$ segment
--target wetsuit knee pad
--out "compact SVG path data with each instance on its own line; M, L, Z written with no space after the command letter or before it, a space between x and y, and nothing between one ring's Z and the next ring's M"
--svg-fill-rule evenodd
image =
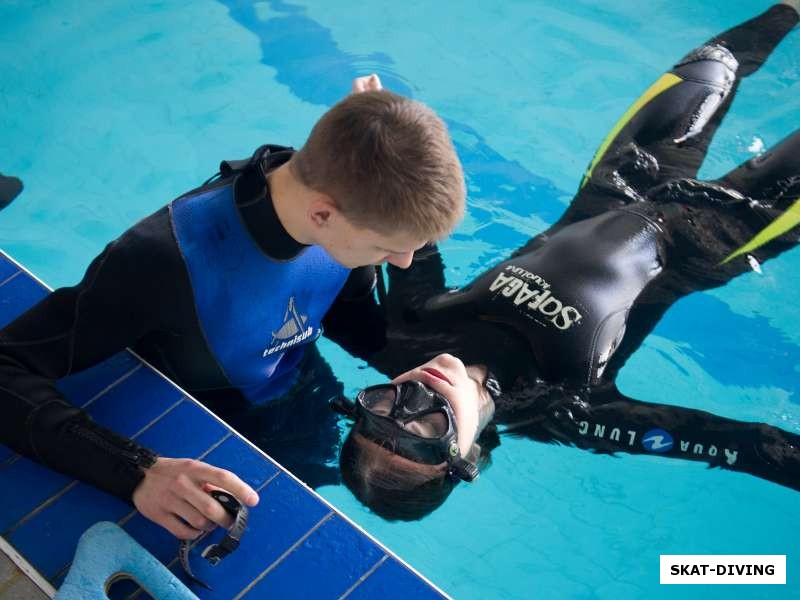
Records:
M690 52L673 67L672 72L685 80L692 80L719 86L730 89L735 81L739 65L737 60L729 49L719 44L710 44L698 48Z
M728 96L735 85L739 63L730 50L719 44L709 44L696 49L691 52L674 66L672 73L684 81L697 83L706 86L707 91L699 105L691 113L691 118L685 133L674 140L678 144L698 135L712 118Z

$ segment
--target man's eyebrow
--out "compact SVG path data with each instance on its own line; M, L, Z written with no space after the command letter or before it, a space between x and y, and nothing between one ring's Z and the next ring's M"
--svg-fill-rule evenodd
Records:
M434 242L429 241L422 243L419 247L406 251L396 251L386 248L379 246L375 246L378 250L387 252L393 254L405 254L408 252L416 252L424 248L429 245L433 244Z
M386 252L390 254L404 254L408 251L397 251L386 248L384 248L379 246L377 247L381 252Z

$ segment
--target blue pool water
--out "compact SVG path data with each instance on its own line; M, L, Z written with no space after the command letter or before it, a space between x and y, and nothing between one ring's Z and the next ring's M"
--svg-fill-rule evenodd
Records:
M767 8L766 1L702 3L690 0L537 2L370 2L209 0L132 2L6 1L0 4L0 172L22 178L25 192L0 215L1 246L54 287L76 283L91 258L128 226L210 175L221 158L241 157L265 141L300 146L316 118L348 90L351 77L377 71L387 87L427 102L447 120L466 170L470 193L467 217L443 248L449 285L461 284L555 220L571 198L594 151L629 104L675 60L712 35ZM800 577L798 493L745 475L707 470L702 465L656 457L598 456L571 448L507 439L493 453L494 464L475 485L460 485L443 508L419 523L386 523L365 511L343 487L322 487L321 493L456 598L796 598ZM620 389L633 398L695 407L741 420L759 420L800 433L800 328L796 300L800 292L799 250L794 250L720 289L683 300L672 309L621 374ZM759 72L745 82L713 145L700 176L716 177L792 132L800 106L800 32L792 33ZM787 554L786 587L659 587L659 554ZM326 342L323 349L349 392L381 379Z

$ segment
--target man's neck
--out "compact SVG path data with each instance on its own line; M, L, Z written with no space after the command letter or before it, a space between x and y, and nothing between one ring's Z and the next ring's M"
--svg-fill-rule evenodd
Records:
M271 196L276 214L281 224L290 236L298 242L307 246L316 242L303 225L308 205L310 201L308 188L301 184L294 176L289 166L290 160L269 173L267 177Z

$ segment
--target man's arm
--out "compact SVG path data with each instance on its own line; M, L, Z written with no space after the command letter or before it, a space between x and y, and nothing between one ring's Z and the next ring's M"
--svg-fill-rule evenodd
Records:
M388 330L401 331L419 318L417 314L427 300L445 291L444 264L437 245L429 244L416 252L411 265L406 270L390 265L386 267L386 281L381 267L362 267L352 271L350 277L323 321L326 335L354 356L367 360L377 352L386 349ZM379 303L375 295L386 282L385 298Z
M62 473L75 477L134 504L147 516L181 537L194 537L210 521L227 523L226 514L197 494L204 473L207 482L226 481L237 489L225 488L247 501L256 502L255 492L232 475L220 478L219 470L201 463L157 459L151 451L98 425L86 413L70 405L55 387L55 380L90 367L135 342L150 331L165 327L181 309L174 297L181 257L165 255L157 233L169 225L167 211L162 210L127 232L93 261L82 281L74 287L59 289L0 331L0 404L4 418L0 419L0 441L20 453ZM189 501L183 513L174 513L182 503L167 500L178 495ZM176 514L192 525L201 525L192 530L176 519Z
M364 359L383 348L386 342L386 324L383 307L379 305L374 293L377 286L376 267L366 266L352 270L343 288L322 321L325 336L335 342L352 355Z
M747 473L800 491L800 435L765 424L737 421L703 411L677 406L649 403L628 398L613 388L587 394L572 394L567 390L550 388L531 392L541 396L525 409L498 417L503 422L508 422L505 432L547 442L556 442L602 453L652 454L707 463L711 467Z

